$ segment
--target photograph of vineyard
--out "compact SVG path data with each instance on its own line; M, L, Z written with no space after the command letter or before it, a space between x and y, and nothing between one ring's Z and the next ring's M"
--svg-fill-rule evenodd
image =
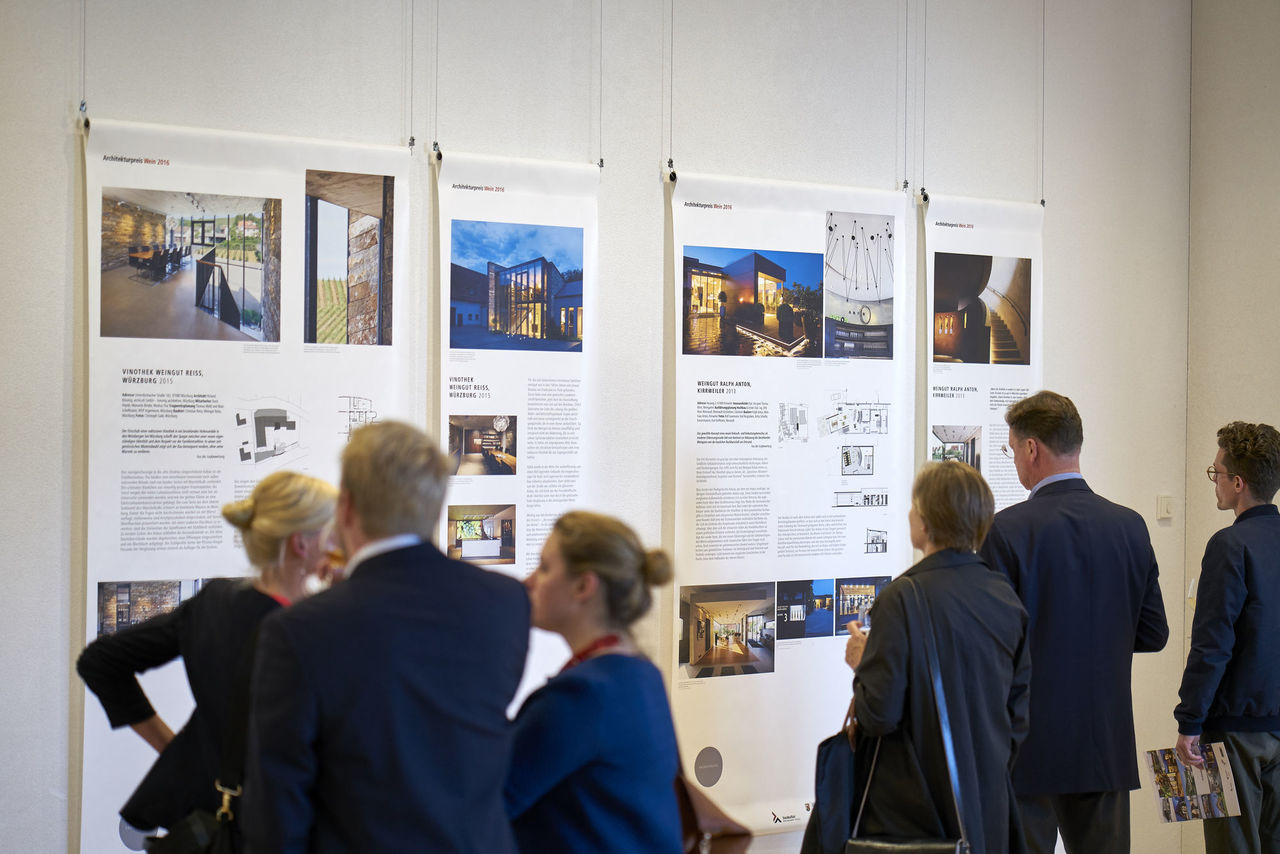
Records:
M306 262L304 316L304 342L319 344L390 345L392 341L392 260L394 193L394 177L353 173L308 170L306 174Z
M347 283L345 279L325 278L319 281L319 288L317 316L316 343L331 344L347 344Z

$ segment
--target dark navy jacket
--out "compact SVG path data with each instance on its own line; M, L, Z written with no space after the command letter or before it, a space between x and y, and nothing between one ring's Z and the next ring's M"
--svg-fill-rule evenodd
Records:
M1082 479L1069 479L1045 485L1027 500L998 512L981 552L989 565L1007 575L1028 611L1032 670L1029 736L1022 747L1013 770L1014 791L1023 796L1131 790L1139 786L1132 708L1131 681L1132 653L1160 651L1167 643L1168 629L1158 579L1158 569L1147 528L1139 514L1096 495Z
M1028 689L1032 669L1026 646L1027 615L1005 577L991 571L975 553L944 549L922 559L883 589L871 609L872 629L853 683L859 736L858 774L870 774L860 836L958 838L960 828L952 798L951 780L941 743L941 729L932 691L925 630L934 633L956 757L965 835L974 852L1001 854L1025 851L1009 772L1027 729ZM928 626L907 580L917 583L927 608ZM875 772L868 768L875 756Z
M1175 713L1180 733L1280 731L1280 662L1275 645L1280 635L1280 512L1274 504L1253 507L1240 514L1233 525L1218 532L1209 540L1203 557L1189 653Z
M510 854L516 849L501 797L512 737L506 713L522 675L529 638L529 600L516 580L446 557L429 543L378 554L361 563L347 581L263 620L258 644L244 809L245 835L253 854L438 851Z
M506 803L522 854L553 853L679 854L682 849L682 833L674 786L678 763L675 736L663 680L658 670L647 659L619 654L604 654L588 660L553 678L526 700L516 719L512 763L505 790Z

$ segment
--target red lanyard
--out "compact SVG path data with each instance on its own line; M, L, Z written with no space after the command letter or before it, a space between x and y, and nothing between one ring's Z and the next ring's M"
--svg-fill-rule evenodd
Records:
M575 653L563 667L561 673L581 663L598 651L616 646L621 642L619 636L615 634L609 634L596 639L581 650Z

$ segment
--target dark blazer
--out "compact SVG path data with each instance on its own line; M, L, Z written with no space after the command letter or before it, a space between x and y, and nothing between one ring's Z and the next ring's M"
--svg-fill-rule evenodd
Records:
M266 620L259 636L244 811L246 838L254 854L289 854L293 852L360 852L446 851L497 854L516 851L501 797L509 759L511 729L506 714L523 672L529 636L529 603L523 587L514 579L447 558L429 543L382 553L359 564L349 579Z
M678 854L682 851L680 813L673 784L678 765L676 741L663 678L655 666L643 657L608 653L587 660L559 674L527 698L515 720L515 741L504 798L522 853L546 851L565 854L609 852L647 854Z
M274 599L256 590L247 579L215 579L173 611L92 641L80 656L76 668L91 691L99 697L113 728L140 723L155 713L134 675L182 657L195 705L190 717L157 759L120 812L131 825L143 829L170 826L198 807L212 811L221 803L214 786L220 762L222 740L227 727L234 684L249 677L244 647L263 617L281 607Z
M990 570L975 553L946 549L928 556L883 589L872 608L872 629L853 684L859 733L859 773L866 775L877 737L881 737L875 771L867 786L867 804L858 836L960 836L929 672L924 626L904 578L914 578L928 604L951 725L964 811L964 828L973 852L992 854L1023 851L1022 833L1010 779L1013 757L1026 734L1030 664L1026 644L1027 615L1006 579Z
M1168 639L1168 630L1158 578L1158 569L1146 524L1138 513L1097 496L1082 479L1070 479L1043 486L1032 498L998 512L981 552L990 565L1008 576L1027 609L1033 671L1031 685L1031 729L1014 769L1014 789L1024 796L1131 790L1139 786L1131 697L1132 653L1160 651Z

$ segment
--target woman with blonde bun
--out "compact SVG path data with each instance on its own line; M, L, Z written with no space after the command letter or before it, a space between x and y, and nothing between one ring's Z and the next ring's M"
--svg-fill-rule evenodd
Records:
M241 535L254 577L213 579L173 611L95 639L81 654L76 668L90 690L99 698L112 728L129 726L160 754L120 813L136 829L169 828L197 807L214 811L220 804L214 785L230 711L232 688L247 678L249 642L263 616L306 595L308 578L329 572L326 530L336 508L336 488L323 480L284 470L264 477L247 498L223 505L222 515ZM156 714L135 676L181 656L196 707L177 734Z
M574 654L562 671L526 700L516 718L512 760L504 795L520 851L595 852L681 852L682 846L680 818L673 784L677 769L676 740L663 680L656 667L639 653L629 629L651 606L651 587L669 582L673 573L665 552L645 549L631 528L613 517L578 511L565 514L556 522L542 550L540 564L526 582L531 601L533 626L562 635Z

